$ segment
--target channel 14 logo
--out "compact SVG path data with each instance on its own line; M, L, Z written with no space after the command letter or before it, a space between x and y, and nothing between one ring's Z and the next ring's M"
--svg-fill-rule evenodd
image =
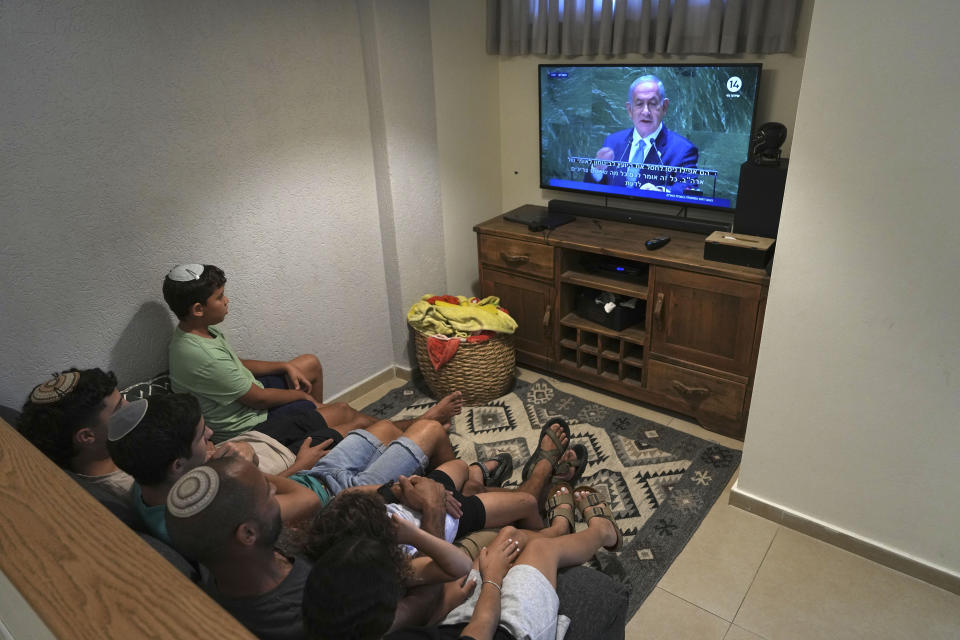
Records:
M732 98L736 98L740 97L740 93L739 93L743 86L741 77L736 76L731 76L726 83L726 88L728 92L725 97Z

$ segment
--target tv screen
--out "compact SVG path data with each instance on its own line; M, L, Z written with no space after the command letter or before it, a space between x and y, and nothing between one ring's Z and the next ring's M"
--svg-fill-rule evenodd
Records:
M754 121L761 64L684 64L680 65L539 65L540 117L541 187L712 209L735 210L741 165L747 158Z

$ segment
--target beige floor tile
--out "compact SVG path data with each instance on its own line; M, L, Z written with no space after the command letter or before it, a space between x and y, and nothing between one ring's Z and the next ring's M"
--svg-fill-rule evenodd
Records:
M743 450L743 442L735 439L712 432L702 427L694 421L680 416L676 416L666 425L671 428L704 439L738 450Z
M359 410L379 399L393 389L404 385L406 381L399 378L395 378L382 384L348 403L354 409Z
M877 640L913 638L955 640L960 637L960 597L840 549L783 527L778 533L734 621L736 625L773 640L830 640L863 639Z
M731 625L726 635L723 640L766 640L761 636L757 635L749 631L743 629L735 625Z
M730 623L660 589L655 589L626 626L625 640L723 640Z
M728 488L708 514L687 545L659 582L658 587L729 621L733 620L778 530L777 524L729 505L727 501Z

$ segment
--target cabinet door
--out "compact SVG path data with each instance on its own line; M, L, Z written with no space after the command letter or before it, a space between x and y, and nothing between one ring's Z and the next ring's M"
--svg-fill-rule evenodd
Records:
M500 298L501 304L519 324L515 336L515 344L518 351L534 356L537 361L553 361L553 337L555 293L552 286L541 281L518 276L485 267L481 268L481 288L482 296L496 295Z
M655 267L654 290L648 304L652 305L651 320L651 353L665 356L744 376L751 376L751 359L762 289L761 285L663 267Z

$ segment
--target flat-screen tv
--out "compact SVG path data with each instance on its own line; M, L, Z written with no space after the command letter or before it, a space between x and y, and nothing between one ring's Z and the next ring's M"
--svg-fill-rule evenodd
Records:
M690 207L729 211L736 208L741 164L747 159L754 122L761 64L591 65L548 65L539 66L541 188L643 200Z

